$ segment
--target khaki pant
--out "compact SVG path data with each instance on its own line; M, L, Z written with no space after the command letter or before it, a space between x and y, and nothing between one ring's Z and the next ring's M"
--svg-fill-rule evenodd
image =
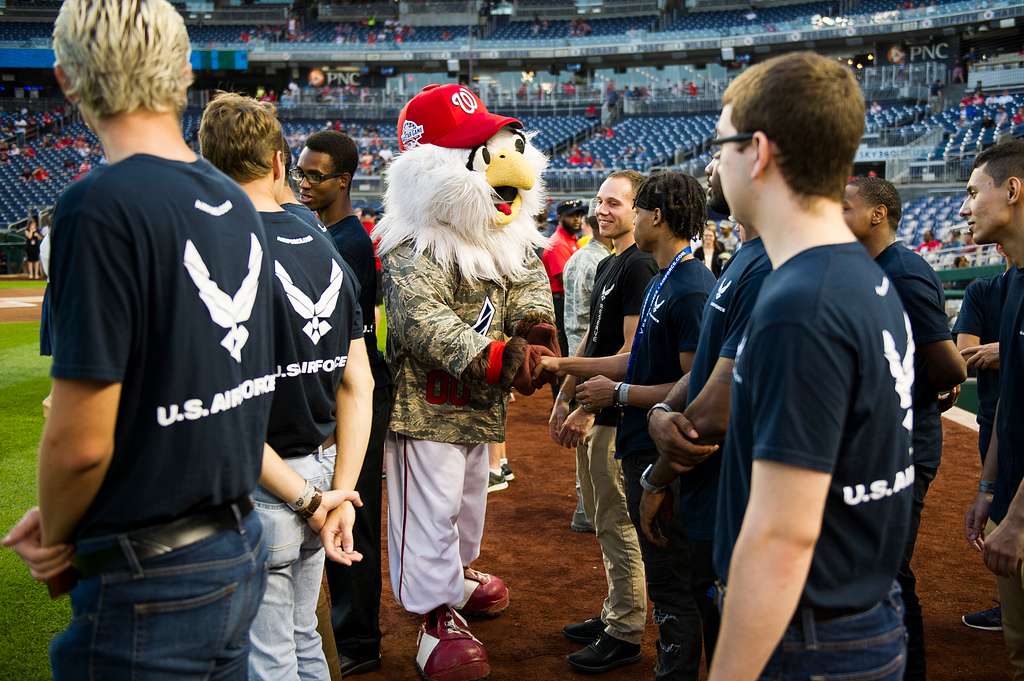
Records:
M606 626L605 632L628 643L640 643L646 622L647 601L645 587L645 574L636 530L628 514L621 463L614 458L616 427L595 425L577 449L577 470L585 514L592 519L601 549L608 583L608 594L603 604L601 618Z
M323 649L326 659L330 676L330 681L341 681L342 677L336 641L331 623L331 604L328 584L325 575L323 576L317 606L317 615L318 621L317 630L321 636Z
M997 580L1002 612L1002 621L1004 638L1012 668L1014 672L1014 681L1024 681L1024 574L1018 574L1010 578L998 577ZM987 536L998 526L990 520L987 525L985 532Z

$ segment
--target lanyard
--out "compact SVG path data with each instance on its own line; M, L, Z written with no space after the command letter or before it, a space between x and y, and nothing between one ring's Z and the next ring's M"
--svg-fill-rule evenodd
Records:
M657 284L649 289L642 304L639 324L635 332L629 355L625 380L630 381L632 377L632 373L640 343L645 333L650 317L653 313L653 305L657 300L662 288L676 267L686 256L691 254L692 248L688 245L676 255Z

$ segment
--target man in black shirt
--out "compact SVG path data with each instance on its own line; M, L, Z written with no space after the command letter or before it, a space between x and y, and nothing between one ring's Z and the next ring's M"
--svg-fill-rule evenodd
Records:
M294 167L291 148L286 138L282 132L280 143L280 147L285 174L282 182L278 183L275 190L275 198L279 205L286 211L302 220L313 228L322 232L327 232L326 228L319 218L311 209L299 202L290 183L290 176Z
M52 254L53 398L39 453L39 510L32 509L7 538L40 579L64 574L72 555L78 579L71 596L74 622L50 644L53 678L126 678L130 671L152 677L179 677L196 673L232 679L245 674L249 649L248 633L265 586L267 549L249 497L259 477L275 379L273 347L272 266L262 225L249 199L234 182L194 154L181 136L180 119L191 78L188 35L181 16L169 2L69 1L63 4L53 30L57 80L101 141L109 163L66 189L57 204ZM55 595L72 585L50 583Z
M958 349L966 359L968 371L976 370L978 405L977 422L979 426L979 451L983 467L991 439L999 390L999 330L1003 299L1003 281L1007 272L995 276L977 279L967 286L953 331ZM1001 618L1000 607L996 606L962 616L962 622L972 628L995 631L1001 630Z
M893 185L884 179L875 177L856 177L847 184L843 203L844 219L852 232L886 274L886 282L881 285L894 287L910 320L915 346L913 454L915 468L913 513L903 561L898 575L905 607L905 623L908 631L906 679L924 681L926 666L922 612L916 591L916 579L910 565L928 487L937 474L942 448L941 412L953 404L960 385L966 378L966 366L953 341L948 327L942 285L932 267L920 256L896 240L901 208L900 196ZM939 392L956 391L940 405Z
M377 297L377 282L373 245L352 207L350 190L359 157L355 144L346 134L334 131L321 131L308 137L292 175L300 190L300 201L319 215L337 249L354 272L359 284L365 343L375 384L373 403L373 421L370 438L356 490L361 496L364 506L358 511L354 533L356 542L364 550L364 559L360 564L344 568L329 561L326 568L332 601L332 619L343 675L379 668L381 634L379 623L381 584L381 554L380 547L383 451L393 396L392 378L384 359L377 346L374 308Z
M756 225L774 269L763 284L747 328L737 348L731 388L731 408L722 457L714 546L715 569L722 581L723 617L709 681L748 681L759 677L789 680L872 673L875 678L891 681L901 678L905 650L899 587L894 582L909 525L914 469L910 451L912 421L913 337L895 291L843 222L841 200L864 125L864 101L854 75L834 61L810 52L794 52L757 64L735 79L726 91L715 144L722 148L718 168L725 196L738 222Z
M576 448L578 475L586 514L593 519L605 564L609 589L600 616L566 626L562 632L572 641L591 645L570 656L571 665L597 673L640 659L640 644L647 614L643 565L637 536L628 514L621 464L614 457L618 409L580 406L570 413L569 403L576 393L576 378L566 376L555 402L548 425L553 440L561 445ZM635 193L644 177L632 170L612 173L599 188L597 214L600 232L612 239L617 253L598 264L591 302L590 324L576 354L583 357L609 357L630 351L646 288L658 269L656 260L636 247L633 230Z
M589 379L577 389L577 397L585 408L620 407L615 449L623 470L627 502L631 519L639 533L639 504L643 489L640 481L643 471L657 459L657 451L646 430L646 412L651 406L663 400L675 382L690 369L700 334L702 309L716 278L691 252L690 241L701 233L706 216L704 191L694 177L668 172L650 176L640 188L635 199L635 236L638 248L653 255L661 271L647 287L639 323L630 352L604 358L541 359L541 367ZM639 535L649 596L654 605L654 621L659 627L657 679L697 680L701 655L701 618L689 586L690 561L682 528L673 524L665 529L670 541L656 544Z
M258 681L286 678L327 678L329 673L317 629L316 608L324 567L325 547L333 559L347 566L360 559L351 536L356 512L352 502L370 430L372 381L362 333L362 322L353 273L331 247L326 235L280 208L275 195L284 181L279 125L271 105L227 92L212 100L205 109L198 133L203 155L238 183L260 213L274 263L274 347L278 371L277 388L272 405L260 485L253 496L270 545L268 587L252 627L253 652L249 664L250 676Z
M988 148L977 156L967 188L967 197L959 214L967 220L977 244L998 243L1002 246L1011 268L1003 282L1005 288L999 336L1000 364L999 399L996 410L995 429L982 472L979 494L965 518L967 540L983 554L986 565L998 578L1004 636L1016 677L1024 676L1024 578L1021 571L1021 561L1024 557L1024 504L1020 487L1024 479L1024 421L1019 417L1024 410L1024 141L1014 140Z
M689 373L678 381L663 402L654 405L649 412L649 432L660 453L657 463L646 473L643 497L640 506L642 530L649 540L657 543L662 541L664 521L654 522L659 515L670 510L674 512L674 520L684 525L690 564L690 591L700 611L705 657L710 664L717 639L720 614L709 593L715 582L712 554L721 459L716 448L698 443L721 443L728 424L732 371L737 350L763 282L772 268L756 229L746 225L744 246L730 259L731 266L722 276L704 307L697 350ZM718 156L717 152L705 170L708 177L708 209L726 215L732 213L723 196L717 170ZM679 480L674 510L670 484L677 475L676 469L687 471Z

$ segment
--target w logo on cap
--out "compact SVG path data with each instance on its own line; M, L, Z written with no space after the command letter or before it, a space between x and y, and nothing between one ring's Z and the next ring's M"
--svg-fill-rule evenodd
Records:
M471 114L475 113L479 106L478 101L474 95L466 87L462 87L451 96L452 104L460 108L467 114Z

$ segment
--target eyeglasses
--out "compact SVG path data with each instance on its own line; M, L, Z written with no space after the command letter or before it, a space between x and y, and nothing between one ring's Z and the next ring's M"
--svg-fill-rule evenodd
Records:
M306 173L300 168L296 167L289 171L289 175L290 179L297 183L301 183L305 180L312 186L318 185L324 181L330 179L338 178L348 173L337 173L321 174L316 172Z
M753 139L755 133L739 133L725 137L719 137L711 140L710 145L719 147L725 144L732 142L740 143L749 141Z

